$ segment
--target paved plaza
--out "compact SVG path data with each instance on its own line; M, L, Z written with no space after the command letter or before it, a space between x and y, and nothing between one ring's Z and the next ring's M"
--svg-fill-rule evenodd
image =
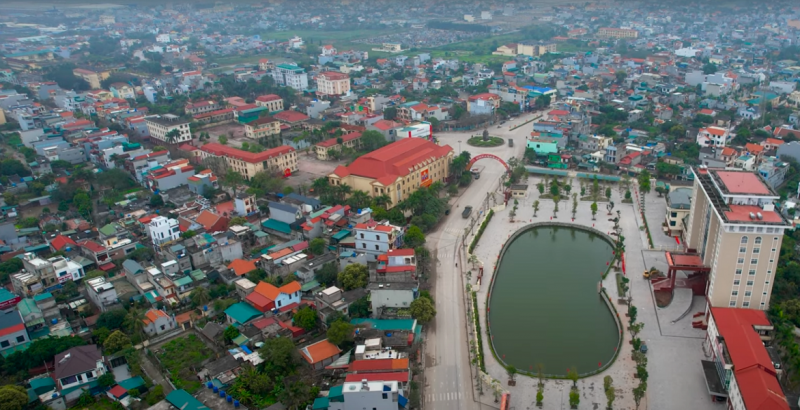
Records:
M622 204L623 191L614 183L611 199L616 205L613 211L620 210L622 217L620 222L626 246L625 262L634 304L638 309L638 318L645 326L639 337L648 344L648 392L639 409L680 409L711 410L725 407L711 402L707 394L701 368L703 331L691 328L691 313L676 322L672 322L689 309L693 313L704 309L702 298L695 298L693 305L691 292L678 289L672 303L664 309L657 309L649 281L643 279L640 272L654 265L663 270L666 265L663 250L650 250L642 227L642 219L636 204ZM530 176L527 181L528 189L526 198L520 198L515 222L511 222L509 214L513 199L507 208L498 207L474 252L485 265L484 284L477 293L481 325L485 327L485 303L493 268L503 245L513 232L530 223L551 221L554 205L551 199L540 199L536 186L540 177ZM606 399L603 389L603 377L610 374L618 391L613 409L635 409L632 389L638 385L638 379L634 379L635 367L630 354L629 334L626 329L623 350L612 365L603 373L578 380L581 397L580 409L598 409L606 407ZM484 353L487 373L500 382L511 394L511 409L535 409L536 380L526 376L518 375L516 387L507 387L507 372L493 357L485 340ZM598 214L593 222L590 209L591 201L579 201L575 221L572 220L572 198L560 202L557 217L553 222L572 223L595 228L603 232L611 232L613 225L606 214L605 203L598 202ZM654 239L658 236L666 239L655 245L674 249L675 241L659 232L666 211L664 199L651 192L646 198L647 217ZM571 382L564 380L547 380L544 386L544 409L569 409L568 396ZM618 295L613 273L607 276L603 284L615 304ZM484 384L484 394L474 396L487 406L498 407L494 396ZM537 198L540 202L538 214L534 219L532 204ZM579 181L572 178L573 192L579 192ZM472 273L470 283L475 287L477 274ZM624 316L625 306L615 305ZM627 327L627 317L621 319Z

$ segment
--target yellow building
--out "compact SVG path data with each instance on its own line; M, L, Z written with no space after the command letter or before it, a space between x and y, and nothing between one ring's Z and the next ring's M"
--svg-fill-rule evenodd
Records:
M524 43L518 43L517 46L516 54L524 55L528 56L535 57L543 55L547 53L553 53L557 51L557 47L555 43L546 44L532 43L527 44L523 42Z
M266 138L270 136L280 134L280 122L272 117L265 116L245 124L245 135L247 138L254 139Z
M348 75L340 72L322 72L317 77L317 95L334 95L338 96L347 94L350 90L350 80Z
M348 166L339 166L327 177L331 185L348 185L354 190L366 191L372 197L387 195L392 200L387 206L388 210L395 206L421 187L428 187L434 182L444 181L449 173L449 164L454 154L450 145L440 146L423 138L404 138L360 157Z
M295 149L289 146L282 146L258 153L253 153L216 143L208 143L199 148L197 156L202 160L209 157L224 158L230 170L238 172L247 180L251 179L256 173L264 171L270 173L278 173L287 176L298 170L298 158Z
M314 151L318 159L323 160L329 159L329 153L332 151L341 151L342 146L355 149L361 146L361 138L362 134L359 132L353 132L340 136L342 137L333 138L323 141L315 145Z
M283 111L284 107L283 101L279 95L273 94L269 94L267 95L263 95L256 98L255 104L260 107L267 107L269 112Z
M107 79L111 74L107 71L97 72L85 69L79 68L73 69L73 74L78 77L88 82L92 89L97 89L101 88L101 81Z
M597 33L598 37L613 38L638 38L638 31L630 29L614 28L600 28Z
M497 48L492 54L494 55L515 56L517 55L518 46L515 42L510 44L502 45Z

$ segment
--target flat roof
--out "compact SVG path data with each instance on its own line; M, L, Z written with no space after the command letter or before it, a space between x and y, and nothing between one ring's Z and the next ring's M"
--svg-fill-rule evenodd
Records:
M721 188L723 188L728 192L722 192L725 194L738 194L761 195L775 195L768 186L753 172L741 171L709 171L713 174L716 174L717 178L722 184Z
M150 117L145 117L145 120L151 122L159 124L168 127L177 126L190 123L190 121L181 119L180 117L172 116L175 118L168 118L152 116Z

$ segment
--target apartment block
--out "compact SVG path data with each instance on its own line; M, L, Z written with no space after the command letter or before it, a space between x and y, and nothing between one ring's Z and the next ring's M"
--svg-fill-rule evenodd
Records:
M241 173L244 178L248 180L253 177L256 173L264 171L271 173L280 173L284 175L288 175L298 170L298 158L295 149L289 146L282 146L258 153L253 153L230 147L216 143L210 143L202 146L199 150L199 157L202 159L210 157L221 157L225 159L230 169L237 172Z
M296 90L301 91L308 88L308 76L304 69L292 64L278 64L272 71L272 75L277 85L290 87Z
M258 106L263 107L267 107L269 112L273 112L282 111L284 107L283 101L281 97L275 94L270 94L266 95L263 95L256 98L255 103Z
M630 29L614 28L610 28L606 27L604 28L600 28L597 33L598 37L613 38L638 38L639 33L635 30Z
M145 118L147 128L151 137L169 144L178 144L192 140L192 137L189 125L189 121L183 120L179 117L171 114L167 114L159 116L151 116ZM178 130L178 135L173 138L166 136L173 130Z
M347 74L336 72L322 72L317 77L317 93L320 95L344 95L350 92L350 79Z
M784 231L793 227L775 208L774 202L781 198L758 173L728 170L713 170L702 167L693 170L695 178L689 215L684 234L684 245L691 256L679 255L683 262L673 257L672 261L682 269L687 265L701 265L709 272L704 291L710 307L734 307L764 310L768 308ZM689 257L696 258L694 262L689 261Z

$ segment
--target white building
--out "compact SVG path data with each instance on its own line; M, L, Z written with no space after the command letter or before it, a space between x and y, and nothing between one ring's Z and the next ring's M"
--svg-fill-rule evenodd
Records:
M378 256L386 254L390 249L394 249L398 245L403 232L401 228L387 223L378 224L374 222L358 224L355 227L355 237L356 251L360 251L367 254L367 260L371 262L377 261Z
M118 296L115 288L113 284L109 282L108 283L104 277L98 277L86 281L86 287L88 296L99 309L103 312L107 311L111 306L118 303Z
M382 410L395 410L406 407L408 401L400 387L397 381L368 381L365 379L360 382L347 382L343 384L341 391L341 397L334 398L329 396L329 405L328 410L361 410L365 409Z
M174 318L163 311L158 309L150 309L145 314L143 321L145 325L144 332L151 336L158 335L169 331L175 329L175 322Z
M714 126L710 126L705 128L701 128L697 134L696 141L701 147L725 147L732 137L729 129Z
M60 256L58 257L50 258L49 261L53 266L54 271L59 283L64 283L70 280L76 281L81 279L86 275L82 265L64 257Z
M180 119L180 117L170 114L166 114L161 116L152 116L144 118L149 133L151 137L169 144L178 144L192 140L192 137L189 125L189 121ZM177 130L178 134L174 139L170 139L166 136L173 130Z
M307 74L303 68L299 67L295 64L277 64L272 72L272 76L278 86L286 86L294 89L300 91L304 90L308 88L308 78Z
M152 219L146 227L147 233L153 244L157 246L166 243L179 239L181 234L178 221L176 219L168 218L163 216L159 216Z
M158 34L156 37L156 41L159 43L170 43L171 39L170 40L170 35L167 33L161 33L163 34Z

